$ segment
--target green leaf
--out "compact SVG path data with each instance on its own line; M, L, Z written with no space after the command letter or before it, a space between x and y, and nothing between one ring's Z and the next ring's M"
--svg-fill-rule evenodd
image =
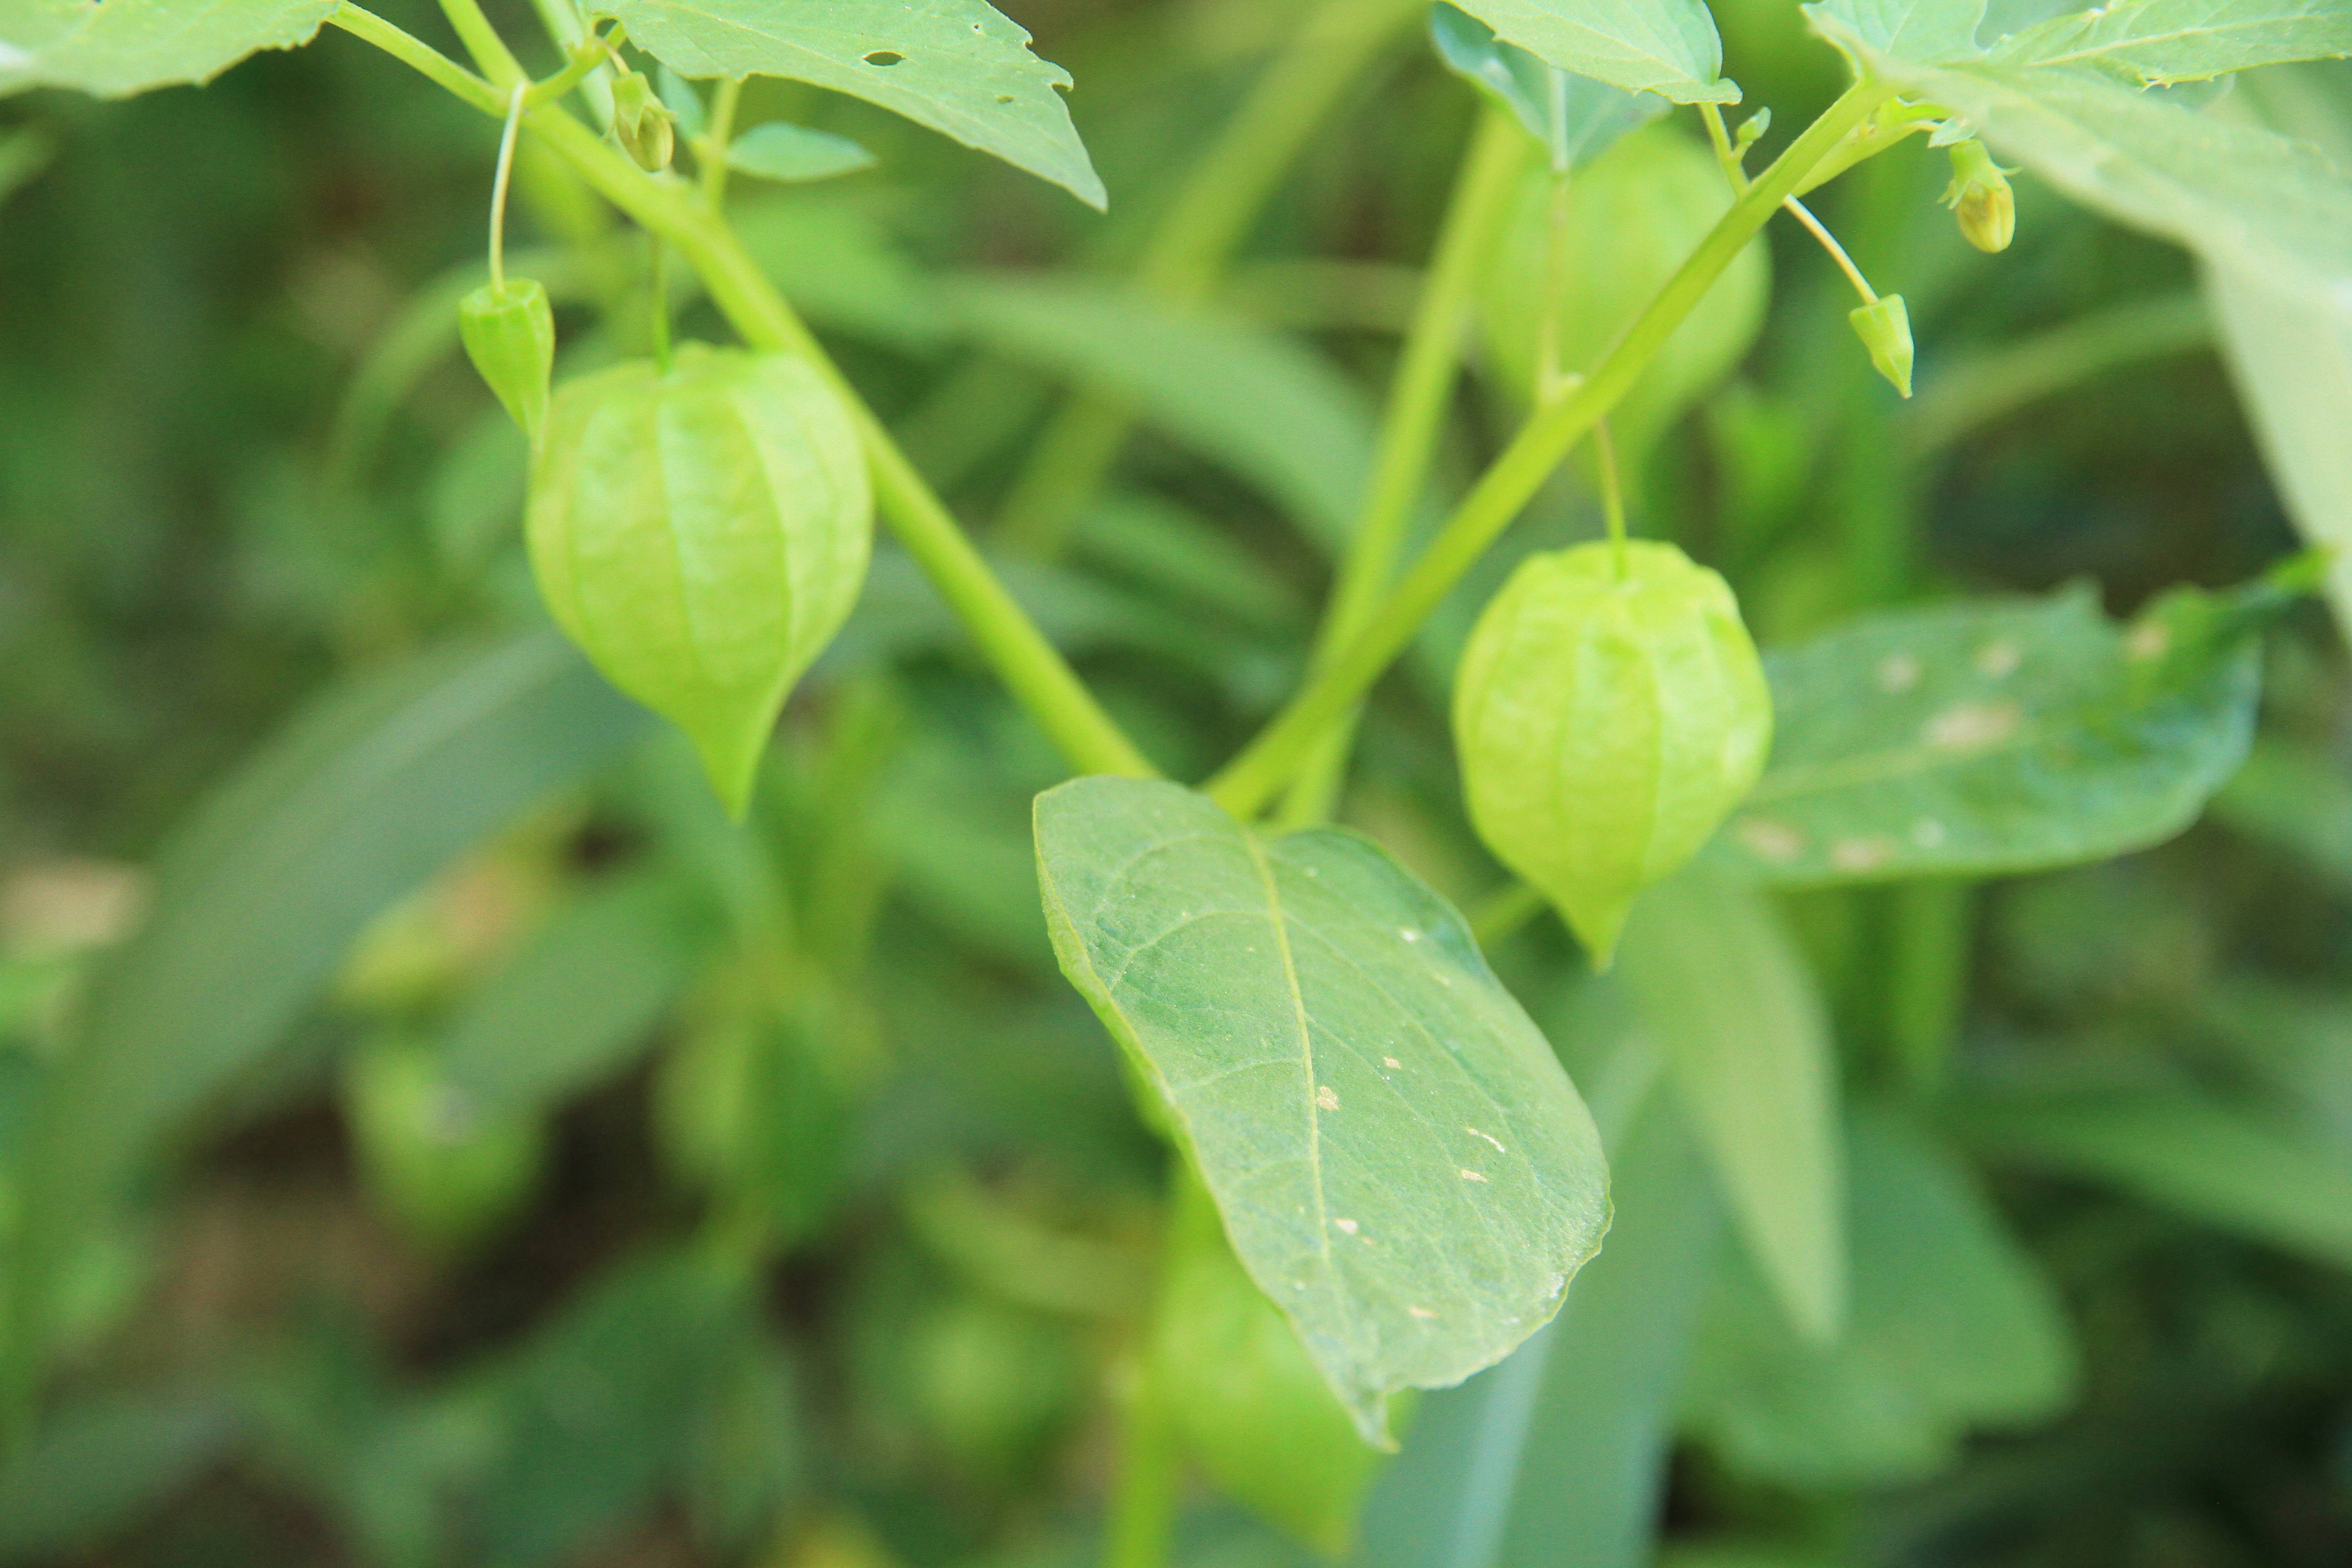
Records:
M557 912L513 961L468 999L449 1030L441 1062L446 1084L471 1113L496 1120L551 1108L606 1078L651 1044L654 1026L685 984L704 936L675 883L656 871L620 876Z
M1330 1557L1344 1552L1355 1532L1357 1512L1380 1456L1365 1445L1282 1315L1244 1273L1224 1238L1214 1210L1195 1185L1165 1268L1150 1352L1158 1392L1193 1459L1220 1490Z
M1564 174L1599 156L1628 132L1668 110L1670 101L1654 93L1632 93L1590 78L1560 71L1525 50L1497 38L1493 29L1451 4L1439 0L1431 12L1431 32L1437 52L1446 66L1510 110L1530 135L1548 149L1551 171Z
M1933 65L1899 58L1870 44L1836 16L1815 10L1815 26L1858 55L1872 73L1969 121L1994 150L2098 213L2193 248L2211 262L2313 280L2318 287L2352 274L2352 181L2319 149L2265 129L2137 89L2091 66L2023 65L2003 58Z
M2345 0L2122 0L2115 4L2053 19L2001 40L1990 52L1994 60L2027 66L2092 66L2123 75L2141 86L2200 80L2257 67L2352 55L2352 4Z
M528 1568L569 1558L591 1538L642 1511L680 1468L751 1338L750 1281L722 1261L684 1251L662 1251L631 1258L593 1282L516 1352L477 1374L498 1400L503 1439L476 1503L488 1561Z
M2105 620L2087 587L2037 600L1983 600L1872 616L1766 659L1778 722L1774 753L1762 779L1717 842L1717 854L1776 884L1813 885L1925 875L2005 874L2105 858L2165 839L2186 826L2246 754L2260 683L2254 646L2243 630L2216 645L2190 634L2190 620L2210 611L2254 605L2273 590L2261 584L2216 599L2187 590L2153 606L2127 630Z
M1067 73L1031 53L1029 34L982 0L929 0L918 6L897 0L829 0L823 5L778 5L772 0L611 0L604 8L620 19L632 41L688 78L774 76L809 82L877 103L1062 186L1095 207L1105 205L1105 191L1070 119L1061 90L1071 86Z
M1837 1126L1837 1062L1826 1009L1804 960L1766 894L1696 868L1644 894L1627 930L1619 963L1750 1251L1792 1322L1808 1340L1833 1342L1846 1316L1848 1284L1844 1177Z
M44 1423L34 1443L0 1473L0 1557L11 1562L59 1559L84 1554L108 1536L122 1532L165 1502L220 1459L237 1435L237 1423L220 1403L205 1400L163 1404L102 1398L62 1407Z
M1336 555L1352 529L1371 464L1374 422L1361 392L1324 357L1288 337L1204 313L1179 310L1139 298L1132 289L1094 282L972 278L952 284L950 296L970 330L998 352L1105 388L1138 405L1147 418L1257 488Z
M1971 1427L2026 1424L2051 1416L2071 1398L2077 1378L2076 1357L2057 1297L1950 1151L1901 1116L1865 1104L1855 1107L1848 1131L1854 1299L1849 1332L1836 1346L1808 1346L1788 1330L1762 1282L1732 1254L1698 1336L1686 1405L1688 1426L1737 1470L1771 1482L1810 1489L1879 1484L1921 1478L1948 1462Z
M0 205L46 170L57 149L50 136L37 126L25 126L0 134Z
M1384 1396L1402 1388L1446 1386L1500 1359L1553 1315L1570 1278L1596 1250L1608 1218L1605 1167L1591 1119L1540 1034L1488 969L1458 915L1366 838L1332 829L1261 839L1204 797L1170 784L1097 777L1073 781L1038 797L1034 820L1045 907L1060 963L1163 1102L1220 1211L1243 1267L1288 1318L1368 1440L1387 1444Z
M296 48L309 43L335 7L335 0L22 0L0 15L0 96L37 87L63 87L108 97L128 96L159 87L205 82L257 50Z
M1802 10L1833 37L1855 39L1877 55L1908 62L1929 64L1971 58L1980 53L1976 38L1986 12L1985 0L1818 0Z
M773 121L751 128L736 139L727 149L727 162L733 170L758 177L786 183L816 181L872 167L877 161L872 153L853 140L826 132Z
M1721 1247L1722 1218L1696 1150L1671 1102L1654 1097L1637 1117L1613 1158L1612 1190L1618 1207L1607 1247L1580 1275L1558 1319L1500 1365L1461 1386L1420 1400L1399 1458L1377 1483L1364 1512L1360 1568L1644 1568L1657 1531L1675 1406L1693 1322Z
M1464 0L1460 7L1491 27L1499 38L1533 53L1549 65L1631 91L1654 91L1677 103L1738 102L1739 88L1720 77L1722 45L1712 17L1701 0Z
M551 630L442 648L329 694L296 720L212 796L167 849L158 868L154 910L141 935L102 966L90 993L81 1037L49 1083L31 1161L28 1254L36 1265L62 1252L154 1147L279 1042L368 923L472 844L551 790L579 780L647 731L644 714L612 693Z
M1973 1142L1994 1159L2063 1172L2105 1184L2225 1230L2263 1241L2334 1267L2352 1268L2352 1158L2322 1136L2261 1111L2167 1089L1984 1100L1968 1108L1958 1124Z

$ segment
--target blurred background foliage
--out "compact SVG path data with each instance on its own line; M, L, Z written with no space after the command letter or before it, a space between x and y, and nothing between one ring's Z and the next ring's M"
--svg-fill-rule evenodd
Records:
M725 822L678 743L604 689L543 626L520 552L522 443L455 353L454 299L475 280L493 137L480 118L344 37L122 104L43 93L0 107L0 1189L12 1302L4 1389L21 1442L0 1471L0 1557L68 1563L737 1563L810 1568L1084 1562L1095 1549L1118 1392L1146 1353L1215 1355L1219 1278L1198 1278L1204 1349L1144 1344L1162 1159L1091 1016L1054 973L1030 864L1028 799L1060 773L906 560L885 548L854 622L792 705L749 826ZM1182 1562L1276 1565L1332 1546L1368 1563L2249 1568L2352 1561L2352 689L2315 605L2274 632L2256 754L2201 826L2120 863L1982 886L1911 884L1780 899L1836 1036L1848 1102L1853 1314L1833 1346L1798 1338L1732 1235L1675 1118L1654 1105L1612 1127L1608 1042L1662 1024L1539 923L1495 956L1576 1072L1618 1152L1619 1231L1538 1351L1423 1409L1402 1460L1377 1473L1312 1432L1287 1445L1196 1411L1199 1442L1234 1456L1187 1493ZM790 83L754 82L746 107L856 137L878 165L820 185L740 187L744 235L965 517L990 517L1061 387L1108 388L1144 419L1061 564L1007 560L1007 578L1157 757L1197 774L1243 740L1295 678L1474 100L1408 26L1347 93L1196 320L1147 310L1115 285L1203 142L1296 21L1296 0L1023 0L1008 8L1078 80L1071 106L1114 195L1108 216L887 115ZM1921 395L1898 405L1849 340L1843 280L1791 226L1729 281L1685 406L1654 398L1638 430L1635 523L1725 570L1768 647L1877 605L2092 580L2117 614L2172 584L2240 581L2292 545L2178 252L2102 224L2021 179L2016 248L1979 258L1935 204L1942 161L1915 141L1822 192L1817 205L1917 324ZM1466 909L1500 880L1460 819L1442 697L1467 620L1517 553L1599 531L1573 462L1382 689L1343 811ZM558 296L574 368L641 342L635 243L524 162L515 240ZM1796 127L1841 84L1783 0L1719 0L1730 74ZM1441 465L1457 484L1516 419L1530 336L1507 309L1485 323ZM1594 288L1631 289L1654 219L1599 184ZM1686 122L1626 142L1620 184L1713 172ZM2352 78L2298 74L2352 122ZM438 17L415 3L385 12L435 39ZM1747 995L1736 968L1675 982Z

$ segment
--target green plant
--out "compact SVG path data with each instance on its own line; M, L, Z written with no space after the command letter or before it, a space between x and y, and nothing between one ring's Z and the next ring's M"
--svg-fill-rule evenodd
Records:
M1770 116L1735 128L1716 21L1698 0L1320 0L1142 241L1132 290L973 274L915 283L855 212L797 189L876 162L860 142L773 118L740 129L764 78L843 92L946 134L1100 206L1106 196L1066 106L1026 35L982 1L542 0L496 23L475 0L442 0L466 61L351 0L37 0L0 16L0 90L58 86L110 96L197 81L331 28L374 47L478 115L497 149L487 281L424 295L370 355L339 426L338 482L355 486L383 401L454 334L525 437L521 513L539 595L570 645L470 586L502 626L375 673L301 721L233 781L182 837L138 937L98 962L7 1144L10 1217L0 1417L22 1480L86 1437L45 1409L51 1381L110 1311L102 1247L200 1116L258 1082L341 973L345 1097L366 1183L394 1222L443 1252L480 1251L543 1182L549 1119L614 1079L674 1009L689 1021L663 1065L654 1136L698 1217L444 1395L364 1386L331 1409L300 1357L257 1378L267 1459L384 1562L558 1561L650 1496L682 1497L695 1531L740 1554L790 1519L801 1394L753 1286L861 1201L916 1237L841 1287L863 1308L848 1376L978 1492L1018 1495L1083 1397L1065 1320L1097 1324L1118 1431L1103 1524L1108 1561L1132 1568L1170 1561L1186 1476L1325 1552L1375 1563L1640 1563L1650 1553L1676 1415L1749 1484L1832 1487L1931 1471L1971 1429L2042 1420L2065 1406L2077 1353L2050 1290L1954 1154L1955 1139L2109 1179L2341 1260L2341 1223L2227 1172L2202 1179L2159 1152L2210 1135L2179 1089L2130 1083L1948 1095L1972 898L1988 879L2094 865L2189 826L2253 742L2263 635L2342 564L2316 553L2111 621L2088 595L1961 595L1913 553L1895 458L1842 448L1843 535L1803 517L1823 434L1796 397L1761 408L1726 386L1760 330L1771 284L1760 235L1786 212L1860 300L1812 311L1793 351L1834 416L1922 390L1906 437L1970 422L1888 294L1808 205L1948 147L1957 237L1994 253L2041 216L2020 213L1998 156L2098 212L2188 247L2209 279L2300 523L2324 546L2348 535L2339 453L2292 390L2333 375L2352 286L2352 176L2253 92L2210 100L2181 85L2352 54L2352 7L2338 0L2140 0L2058 16L1978 0L1819 0L1809 27L1843 60L1843 86L1754 173ZM1370 59L1428 26L1475 107L1374 431L1323 364L1211 310L1232 252L1318 121ZM920 1144L924 1090L887 1075L891 1037L1051 1034L1003 998L1055 962L1117 1047L1165 1193L1080 1237L1050 1225L1051 1203L955 1147L876 1200L856 1118ZM1328 553L1329 591L1310 635L1292 592L1234 540L1111 475L1138 413L1216 457ZM913 354L973 337L1087 385L1046 416L1040 398L961 367L913 398L803 320ZM1410 721L1361 739L1391 668L1449 697L1465 796ZM533 847L518 816L551 794L619 823L624 869ZM2248 1167L2352 1192L2352 1162L2256 1118L2240 1131ZM1475 461L1456 419L1463 342L1475 320L1510 432ZM1331 822L1352 775L1419 796L1387 847ZM162 1408L124 1449L176 1486L211 1430ZM420 888L536 865L514 910L473 924ZM942 497L977 469L1001 501L1000 556L982 552ZM2130 331L1987 353L2042 351L2063 386ZM509 277L510 179L551 242ZM810 1513L793 1561L844 1561L864 1549ZM1732 525L1703 529L1699 448ZM1042 1114L1108 1084L1069 1067ZM887 927L896 885L940 937ZM750 210L733 174L783 184L788 199ZM956 668L974 654L1024 723Z

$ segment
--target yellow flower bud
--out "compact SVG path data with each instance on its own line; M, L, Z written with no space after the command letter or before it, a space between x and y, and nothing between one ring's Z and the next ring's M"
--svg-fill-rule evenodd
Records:
M2006 248L2013 238L2015 221L2013 195L2003 170L1995 163L1980 141L1971 138L1953 144L1949 150L1954 173L1942 198L1945 205L1955 212L1964 238L1981 251L1995 254Z

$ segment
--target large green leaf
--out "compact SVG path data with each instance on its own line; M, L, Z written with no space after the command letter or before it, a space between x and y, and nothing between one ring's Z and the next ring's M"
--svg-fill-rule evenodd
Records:
M109 1536L121 1533L215 1464L238 1436L234 1414L222 1401L207 1399L153 1404L107 1397L66 1406L45 1423L36 1441L0 1471L0 1562L55 1561L85 1553Z
M1528 133L1547 148L1551 172L1561 175L1598 157L1627 132L1667 111L1668 100L1654 94L1629 92L1593 79L1567 73L1497 37L1490 27L1454 5L1441 0L1431 10L1431 35L1439 57L1449 68L1510 110Z
M1922 1477L1946 1463L1971 1427L2026 1423L2053 1415L2070 1397L2077 1377L2074 1351L2054 1291L2015 1242L1951 1151L1892 1111L1857 1105L1849 1126L1854 1309L1847 1335L1834 1346L1808 1346L1788 1330L1761 1280L1733 1253L1707 1310L1692 1365L1686 1418L1696 1433L1738 1469L1778 1483L1811 1488L1876 1484Z
M1804 9L1834 31L1833 35L1856 39L1879 55L1911 62L1932 63L1968 58L1979 53L1976 38L1986 12L1985 0L1819 0Z
M373 919L471 844L551 790L582 777L645 731L649 717L611 690L551 630L441 649L328 695L220 788L163 857L150 922L96 977L80 1037L49 1082L30 1166L33 1262L64 1246L156 1144L275 1046L335 970L351 941Z
M1999 61L2031 66L2089 65L2118 73L2143 86L2197 80L2256 67L2337 57L2352 53L2352 0L2125 0L2053 19L2003 39L1990 53Z
M2168 1089L1987 1099L1970 1107L1960 1123L1977 1144L1996 1159L2068 1173L2106 1184L2225 1229L2273 1244L2338 1268L2352 1268L2352 1161L2342 1149L2305 1128L2261 1111Z
M1981 600L1872 616L1766 659L1777 711L1774 753L1763 777L1715 849L1773 883L1806 885L1930 875L2010 873L2108 857L2161 840L2184 828L2242 760L2251 736L2260 678L2251 637L2280 592L2265 581L2222 597L2185 592L2160 601L2128 628L2106 621L2087 587L2037 600ZM2231 623L2213 637L2201 630L2215 615Z
M1589 1114L1538 1031L1487 968L1460 916L1366 838L1332 829L1260 838L1204 797L1171 784L1093 777L1061 785L1037 798L1035 826L1043 901L1060 963L1162 1101L1217 1205L1242 1265L1297 1329L1309 1354L1369 1439L1386 1444L1385 1395L1402 1388L1448 1386L1500 1359L1553 1316L1570 1277L1597 1249L1608 1215L1604 1160Z
M1721 77L1721 40L1703 0L1458 0L1460 8L1489 26L1501 39L1529 51L1555 68L1634 92L1649 90L1679 103L1738 101L1739 89Z
M0 11L0 95L43 86L71 88L108 97L128 96L157 87L205 81L257 50L293 48L308 44L335 8L335 0L18 0Z
M501 1117L549 1108L605 1078L651 1042L653 1026L685 983L704 932L674 882L656 872L623 876L556 913L509 965L470 998L450 1029L441 1062L447 1085L482 1116Z
M1374 418L1362 395L1328 361L1290 338L1234 321L1156 303L1126 289L1094 282L972 278L956 281L948 295L971 331L993 350L1106 389L1137 405L1148 419L1258 489L1336 553L1353 524L1371 465Z
M2327 593L2339 626L2352 627L2352 441L2345 434L2352 428L2352 266L2336 270L2328 284L2290 278L2242 262L2214 256L2203 269L2204 285L2229 365L2284 508L2307 542L2334 547ZM2232 109L2252 111L2281 132L2305 137L2325 148L2341 169L2352 169L2352 65L2293 67L2241 79Z
M1618 1208L1607 1247L1579 1277L1558 1320L1498 1366L1464 1385L1422 1400L1398 1459L1378 1482L1364 1512L1360 1568L1640 1568L1650 1560L1689 1331L1721 1245L1722 1220L1696 1148L1671 1102L1654 1097L1634 1120L1614 1158L1612 1190Z
M1793 1324L1816 1342L1835 1340L1848 1303L1844 1180L1837 1126L1837 1063L1827 1012L1810 971L1768 895L1697 867L1647 891L1636 904L1618 963L1640 1006L1643 1022L1725 1192L1744 1239Z
M776 4L774 0L611 0L596 7L617 16L634 42L688 78L773 76L805 81L870 100L1063 186L1097 208L1105 204L1105 190L1069 118L1062 91L1071 84L1067 73L1031 53L1029 34L982 0L826 0L824 4Z

